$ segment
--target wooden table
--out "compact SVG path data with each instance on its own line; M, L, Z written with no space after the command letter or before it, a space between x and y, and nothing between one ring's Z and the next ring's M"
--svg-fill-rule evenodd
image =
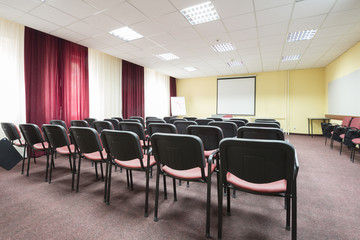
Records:
M330 122L330 118L313 118L309 117L308 120L308 134L310 135L311 135L312 138L313 136L313 121L315 120L319 120L323 122L328 122L328 123ZM310 130L311 130L311 134L310 134Z

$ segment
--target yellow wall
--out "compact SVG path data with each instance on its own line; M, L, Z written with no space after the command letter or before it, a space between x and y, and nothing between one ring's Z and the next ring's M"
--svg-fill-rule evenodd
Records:
M244 116L252 121L255 118L276 118L281 124L284 131L289 131L293 133L307 133L307 117L324 117L325 102L324 101L324 68L318 68L316 69L310 69L291 71L284 71L257 73L252 75L256 75L256 116ZM207 77L203 78L183 79L177 79L177 96L185 96L187 115L202 118L210 117L211 115L216 113L216 93L217 77ZM315 133L321 133L320 124L316 123Z

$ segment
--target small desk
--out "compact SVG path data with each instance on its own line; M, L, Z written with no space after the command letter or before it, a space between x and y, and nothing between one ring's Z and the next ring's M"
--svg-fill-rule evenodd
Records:
M320 120L320 121L329 123L330 122L330 118L308 118L308 134L312 136L310 137L313 137L313 121L316 120ZM310 132L310 128L311 130L311 135Z

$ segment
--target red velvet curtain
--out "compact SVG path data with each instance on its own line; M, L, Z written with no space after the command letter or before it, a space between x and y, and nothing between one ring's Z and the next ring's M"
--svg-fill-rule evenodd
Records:
M131 116L139 116L144 117L144 67L123 60L122 63L122 106L123 118L128 118Z
M88 66L88 55L87 48L30 28L25 27L25 67L26 117L28 123L34 123L40 126L45 123L49 123L51 119L60 119L65 121L68 126L73 119L83 119L89 116Z
M177 96L176 91L176 78L172 77L170 77L170 99L171 97L175 97ZM172 112L171 109L171 101L170 104L170 113Z

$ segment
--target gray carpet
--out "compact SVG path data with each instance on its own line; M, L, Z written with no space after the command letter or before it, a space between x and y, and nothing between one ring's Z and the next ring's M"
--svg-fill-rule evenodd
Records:
M32 161L29 178L20 174L21 163L9 172L0 168L0 239L149 239L205 239L206 184L190 183L190 188L186 188L186 184L177 187L178 201L174 203L172 192L172 181L168 179L168 200L163 200L162 181L160 183L159 222L153 222L154 205L155 177L150 180L149 217L144 218L145 180L144 173L134 172L134 191L127 190L125 173L113 172L111 195L111 203L108 207L103 201L103 181L95 179L95 172L90 162L84 161L82 165L79 194L71 191L71 177L67 157L56 158L56 168L53 172L53 182L49 184L44 182L45 170L45 157L40 157L35 165ZM339 156L339 144L336 142L333 150L325 146L323 137L292 135L287 137L297 150L300 166L298 181L298 239L360 239L360 155L358 152L354 164L349 161L350 152L347 148ZM223 215L223 239L291 239L291 233L285 230L285 212L282 198L266 197L237 192L237 198L232 200L232 216ZM214 175L212 184L211 229L212 239L217 239L217 206L216 175Z

